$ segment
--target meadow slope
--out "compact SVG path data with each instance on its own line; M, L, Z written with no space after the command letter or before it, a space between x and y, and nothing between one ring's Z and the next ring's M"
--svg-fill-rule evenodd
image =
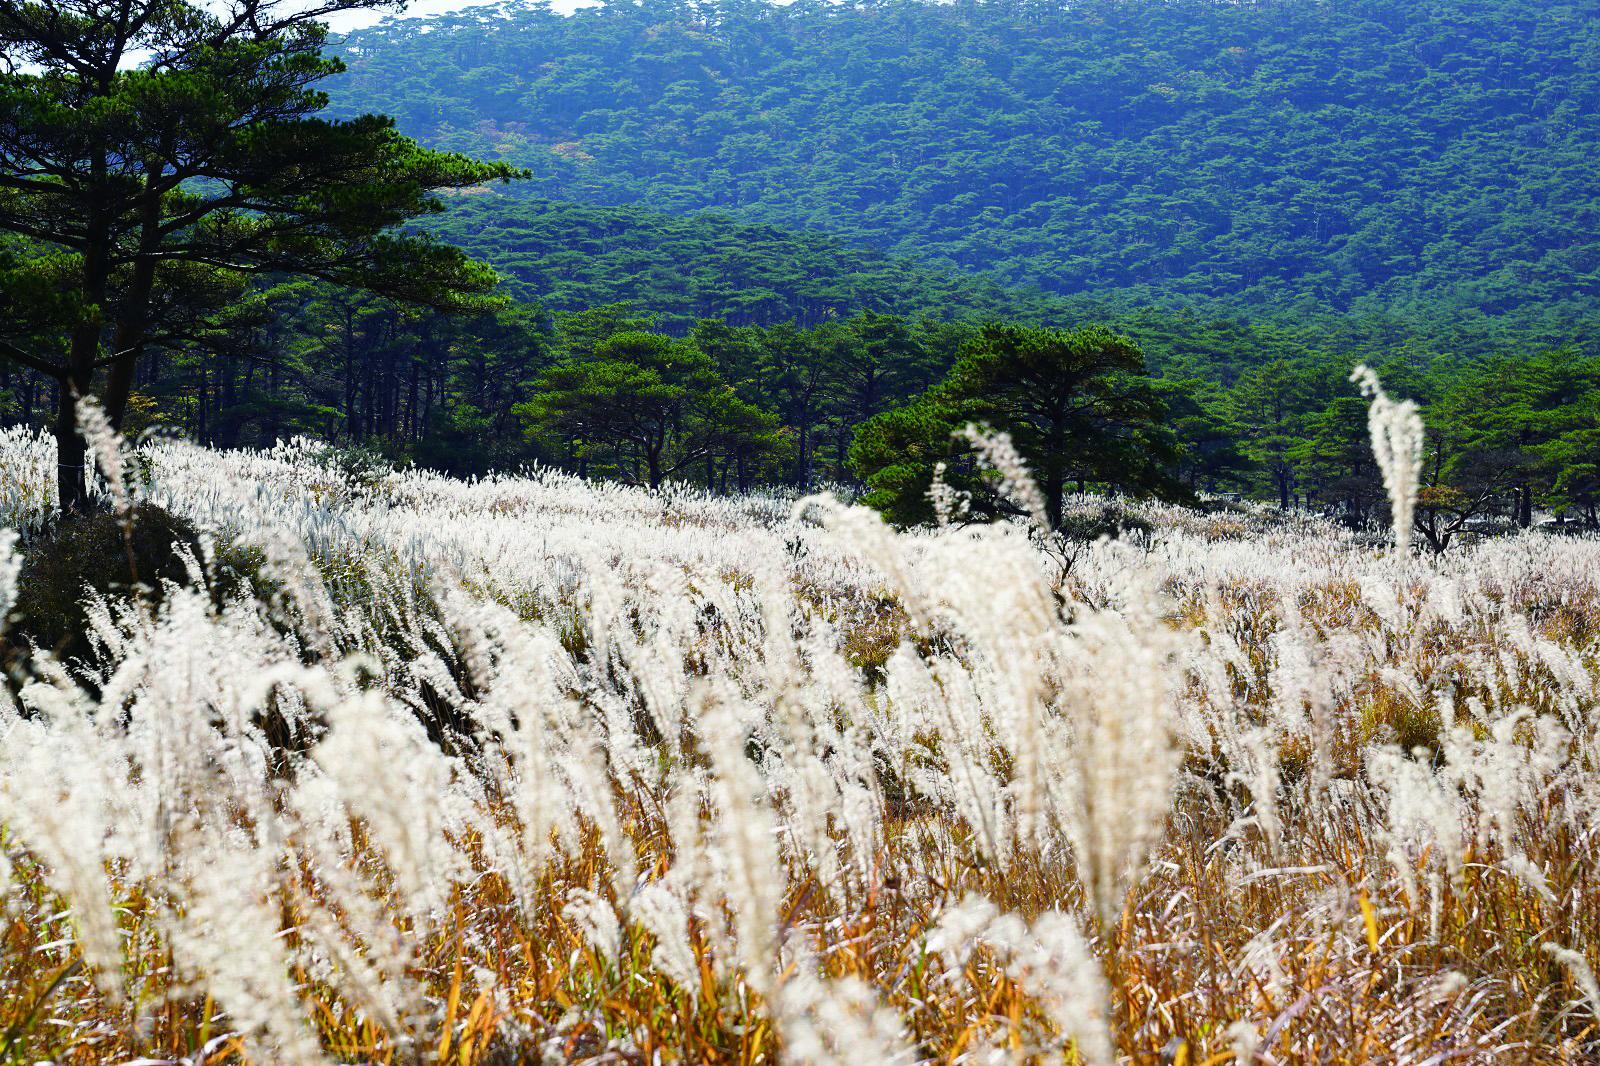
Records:
M234 454L163 441L108 457L116 489L183 515L208 531L188 578L157 597L95 601L85 658L16 653L0 710L0 1062L803 1062L1590 1062L1600 1051L1600 718L1600 541L1525 535L1410 559L1315 520L1124 505L1137 527L1118 539L1049 549L1020 526L900 534L836 502L648 493L541 472L471 481L354 468L309 443ZM0 435L0 526L36 531L55 469L51 444L11 430ZM12 603L24 542L0 569L0 601ZM1087 521L1106 504L1082 498L1072 512Z

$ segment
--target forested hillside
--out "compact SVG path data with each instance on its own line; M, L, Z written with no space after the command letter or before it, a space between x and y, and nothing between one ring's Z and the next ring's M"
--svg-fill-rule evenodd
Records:
M862 311L955 318L984 317L1060 317L1086 313L1088 302L1000 284L994 278L925 266L823 235L801 234L768 225L746 223L722 212L681 216L629 207L607 207L485 194L463 198L447 215L430 221L430 229L477 256L493 262L505 276L505 290L518 299L569 312L626 301L657 313L661 327L680 333L702 318L722 318L739 325L794 321L806 325Z
M1070 488L1185 497L1224 491L1332 513L1360 526L1380 520L1385 498L1350 369L1366 362L1426 413L1429 460L1418 527L1434 548L1490 517L1529 526L1543 507L1600 528L1600 177L1600 0L1523 5L1491 0L1110 3L679 3L605 3L564 17L537 3L380 24L325 43L319 32L293 39L303 71L211 68L174 76L166 104L143 85L166 70L132 58L90 84L11 74L0 99L0 275L0 423L44 426L78 449L73 396L103 390L110 424L133 435L161 425L221 447L265 446L300 433L458 474L535 463L656 487L683 481L719 491L842 482L903 522L928 519L934 469L991 517L1002 512L954 432L984 422L1009 432L1024 462L1048 475L1053 510ZM261 94L284 75L298 126L268 137L284 106ZM223 93L243 117L216 124L206 92ZM60 96L41 140L39 98Z
M1434 321L1461 314L1585 315L1600 289L1600 178L1592 162L1600 141L1600 3L1487 0L1321 3L959 3L680 3L656 0L556 14L543 6L389 23L352 34L340 48L351 70L333 89L336 110L385 112L426 143L503 159L531 169L530 195L686 213L711 207L756 223L823 231L878 249L1061 293L1218 299L1282 317L1319 309L1397 308Z

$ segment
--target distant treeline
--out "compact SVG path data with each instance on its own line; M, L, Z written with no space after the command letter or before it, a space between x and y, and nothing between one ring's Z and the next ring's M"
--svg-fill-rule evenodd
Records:
M619 304L566 313L518 303L480 315L447 315L312 281L263 286L181 345L154 350L140 363L126 423L130 433L160 423L220 446L259 446L296 434L308 434L462 475L536 461L646 485L672 479L728 492L760 485L860 484L869 473L850 452L863 424L949 394L953 366L981 340L977 320L867 313L764 326L708 317L679 332L664 329L660 317ZM1600 360L1574 349L1461 359L1389 353L1385 331L1359 321L1318 347L1307 333L1147 309L1121 315L1111 326L1140 350L1130 372L1155 390L1149 417L1166 443L1160 480L1091 481L1085 487L1132 491L1233 493L1340 514L1358 523L1383 519L1384 495L1367 440L1366 409L1347 376L1358 358L1375 363L1393 393L1422 401L1429 430L1423 529L1435 518L1443 535L1487 514L1527 524L1535 507L1555 508L1593 526L1600 468ZM0 365L0 397L6 421L41 424L52 410L51 383L20 368ZM1105 445L1101 433L1068 442L1079 453Z
M680 334L705 317L723 318L736 326L791 321L807 326L861 311L944 317L1019 317L1035 321L1090 314L1091 302L1003 284L991 277L940 269L852 244L833 236L745 222L722 212L679 216L629 207L608 207L526 198L486 189L475 195L457 196L449 211L426 222L427 230L495 266L505 276L504 290L518 299L563 312L625 302L652 309L661 328Z

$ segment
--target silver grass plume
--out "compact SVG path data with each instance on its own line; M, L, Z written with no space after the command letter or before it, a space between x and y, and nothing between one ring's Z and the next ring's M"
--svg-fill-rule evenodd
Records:
M1565 968L1573 982L1582 993L1593 1016L1600 1021L1600 984L1587 958L1582 954L1569 948L1547 941L1541 946L1543 951L1548 954Z
M778 996L778 1012L783 1042L783 1061L798 1066L851 1066L861 1063L908 1066L918 1060L896 1012L883 1004L872 986L852 976L825 979L817 975L808 960L801 960L794 974L785 983Z
M125 519L136 502L137 486L134 480L130 452L124 440L114 429L98 401L91 397L80 397L76 405L76 418L78 430L88 444L98 467L104 477L117 514Z
M1362 363L1354 369L1351 379L1371 401L1368 420L1372 449L1390 500L1396 547L1403 551L1411 544L1416 496L1419 488L1425 429L1416 404L1412 400L1395 401L1387 395L1374 371Z
M1156 589L1133 587L1123 612L1090 612L1073 626L1074 641L1065 647L1060 702L1073 730L1068 773L1064 775L1064 814L1078 872L1102 931L1114 927L1123 911L1125 898L1162 840L1182 755L1174 741L1175 724L1169 665L1182 647L1182 640L1162 623Z
M1000 493L1022 507L1036 527L1044 532L1050 532L1055 516L1049 515L1046 500L1029 471L1026 462L1016 449L1008 433L989 430L970 423L955 434L968 441L986 465L1000 476Z
M748 985L763 996L773 993L782 972L779 920L786 886L777 847L778 824L766 799L764 783L745 751L746 734L731 704L738 698L723 686L707 684L697 693L701 740L712 764L708 790L715 810L715 834L728 903L734 918L737 951Z
M1089 1066L1107 1066L1118 1061L1109 1018L1110 991L1097 959L1073 916L1061 911L1046 911L1029 927L1018 914L1000 912L990 900L973 893L943 913L926 940L926 951L944 959L944 980L955 980L975 947L986 946L1007 963L1007 974L1037 1000L1062 1037L1072 1042L1079 1060Z
M941 528L948 527L954 520L966 517L970 504L970 497L966 492L956 489L945 480L947 465L941 461L935 465L932 480L926 495L934 509L937 525Z
M15 551L19 535L12 529L0 529L0 633L5 630L18 590L18 581L22 566L22 557Z
M685 989L695 989L699 978L699 970L690 937L690 912L678 883L683 880L674 869L664 877L645 883L629 902L629 914L635 923L653 936L655 943L652 955L652 968Z

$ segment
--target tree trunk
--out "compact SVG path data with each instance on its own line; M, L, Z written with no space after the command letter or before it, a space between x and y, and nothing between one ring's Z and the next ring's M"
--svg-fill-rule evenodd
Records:
M1447 546L1449 534L1443 527L1443 523L1436 518L1419 517L1416 528L1423 535L1426 545L1436 554L1442 554Z
M154 267L152 262L148 267L142 262L136 265L127 300L130 304L118 322L112 338L112 351L115 361L110 364L103 402L107 418L114 429L121 430L138 363L144 351L146 340L146 307L153 284Z
M68 374L59 391L53 430L58 450L58 502L64 514L87 514L91 509L91 501L86 479L88 464L88 447L77 426L77 404L80 397L91 395L95 360L99 350L100 322L96 320L81 323L72 330L68 361Z
M811 427L809 412L801 419L798 429L797 451L794 484L803 489L809 486L810 480L810 431Z
M82 515L90 511L90 498L86 481L88 447L77 426L75 388L64 383L58 391L58 400L53 429L58 451L57 485L59 507L64 515Z
M140 204L140 230L138 254L134 262L131 281L125 294L112 339L112 356L115 360L110 367L103 402L111 426L120 432L138 363L144 351L148 326L149 302L153 291L158 251L161 243L161 203L165 190L162 160L172 151L170 142L164 139L157 154L146 161L145 189Z
M100 352L102 323L101 310L105 305L109 280L110 227L100 207L92 207L86 231L82 261L83 294L94 311L92 317L78 322L71 331L66 378L61 384L53 429L58 449L58 501L63 515L86 514L92 507L86 480L89 447L77 428L77 404L80 398L92 395L95 364ZM96 183L104 181L105 163L101 157L95 161L93 176Z
M419 414L420 376L420 359L413 358L410 362L406 404L405 403L403 436L410 441L415 441L421 437Z
M1063 472L1057 471L1047 472L1045 488L1047 519L1053 529L1060 523L1063 510L1065 490L1065 476Z

